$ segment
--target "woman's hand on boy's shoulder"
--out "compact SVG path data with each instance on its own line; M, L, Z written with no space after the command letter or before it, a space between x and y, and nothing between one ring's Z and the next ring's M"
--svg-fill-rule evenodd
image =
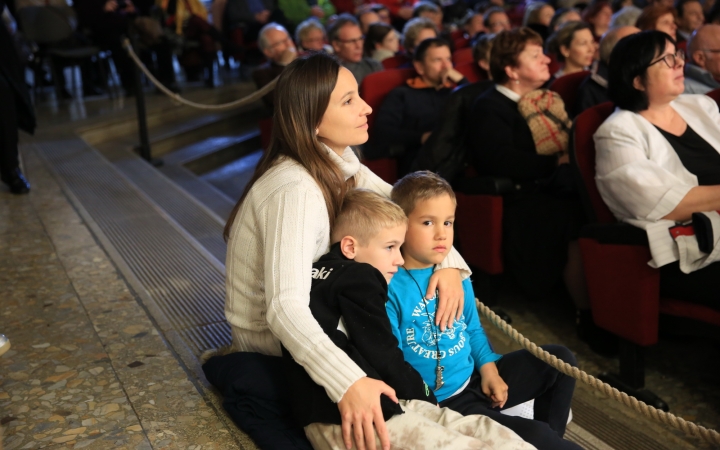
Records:
M426 299L434 298L436 290L440 291L437 306L437 310L435 318L435 324L443 331L452 326L455 320L458 320L462 316L464 304L464 295L462 275L460 269L450 268L438 270L431 276L426 294Z

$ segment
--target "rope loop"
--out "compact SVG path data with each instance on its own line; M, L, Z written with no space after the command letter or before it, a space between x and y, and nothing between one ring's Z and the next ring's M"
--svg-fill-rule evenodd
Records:
M720 445L720 433L688 421L682 418L656 408L624 393L579 369L561 360L539 347L521 334L476 298L478 310L489 320L504 333L525 349L538 358L564 374L581 381L600 391L619 402L650 418L678 429L689 435L700 438L715 445Z

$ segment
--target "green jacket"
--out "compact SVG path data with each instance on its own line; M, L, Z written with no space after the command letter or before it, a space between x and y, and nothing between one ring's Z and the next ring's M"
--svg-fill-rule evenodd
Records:
M327 18L336 13L336 10L332 3L328 0L278 0L278 6L282 11L287 19L294 25L297 25L311 16L311 7L317 5L325 12L324 18L319 20L324 24Z

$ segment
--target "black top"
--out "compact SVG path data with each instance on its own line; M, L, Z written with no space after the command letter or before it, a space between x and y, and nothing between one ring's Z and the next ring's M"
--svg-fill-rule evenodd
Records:
M679 157L682 163L686 169L697 177L699 185L703 186L714 185L720 185L720 153L699 135L688 125L686 130L680 137L656 127L669 142Z
M538 155L530 128L518 110L517 103L493 88L483 94L476 100L471 111L466 143L470 162L480 176L506 177L518 182L539 180L551 176L556 169L557 161L555 155Z
M395 390L398 399L415 399L438 403L418 372L404 360L404 356L392 331L385 307L388 298L386 280L378 270L368 264L356 262L343 257L338 244L334 244L330 251L313 264L313 277L309 306L313 315L328 336L342 350L371 378L382 380ZM282 350L287 369L286 377L292 391L293 414L302 427L312 423L342 424L337 405L330 400L324 389L313 381L301 365L295 362L284 346ZM386 421L394 415L403 413L401 407L384 395L380 397L383 414ZM338 329L341 319L347 333Z

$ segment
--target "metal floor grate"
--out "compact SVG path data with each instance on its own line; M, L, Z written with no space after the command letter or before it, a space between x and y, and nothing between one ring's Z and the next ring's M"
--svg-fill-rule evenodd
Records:
M224 317L224 271L219 263L179 226L123 177L109 162L78 138L35 145L40 153L50 164L65 185L89 214L137 279L144 287L171 327L179 333L197 356L206 349L230 343L230 329ZM222 227L216 223L217 230Z

